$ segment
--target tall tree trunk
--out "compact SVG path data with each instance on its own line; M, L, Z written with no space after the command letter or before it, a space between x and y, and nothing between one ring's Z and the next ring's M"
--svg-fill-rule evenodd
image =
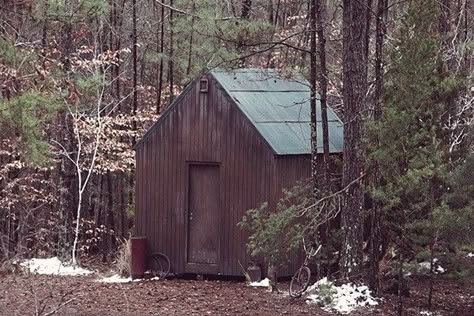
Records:
M362 117L367 87L367 63L365 51L367 32L366 28L367 0L354 1L343 0L343 89L344 111L344 142L343 187L349 186L341 213L343 236L341 264L343 278L348 278L359 274L362 266L363 248L363 228L362 224L363 192L359 179L363 173L362 139L363 121Z
M280 12L281 4L281 0L278 0L277 3L275 11L274 24L276 26L278 26L278 23L280 19L279 20Z
M69 226L72 222L73 212L76 206L76 197L71 193L77 191L75 183L74 166L69 159L65 157L61 157L59 166L59 205L61 222L63 226L59 230L59 256L69 256L69 245L70 241ZM64 22L62 29L63 41L63 49L61 57L61 61L63 65L66 79L68 78L71 67L70 61L70 57L72 50L73 29L71 20L73 13L69 12L69 19ZM66 149L71 152L76 148L74 143L75 137L72 127L72 121L66 110L61 110L58 115L59 117L59 126L62 126L59 130L58 140L63 141ZM64 2L65 8L72 10L72 4L67 0Z
M328 125L327 102L327 79L326 50L326 40L324 26L326 22L325 16L326 12L326 0L316 0L317 40L318 38L319 58L319 71L318 75L319 79L321 115L323 152L323 164L322 168L323 172L322 187L324 194L329 194L331 191L331 182L329 173L330 171L329 165L330 161L329 150L329 132ZM323 222L319 230L321 244L325 249L328 245L329 229L330 226L328 222ZM328 250L326 259L328 263L332 260L330 251ZM326 271L329 271L328 266Z
M370 32L372 17L372 8L373 0L367 0L366 13L366 29L367 35L365 38L365 57L367 61L369 60L369 55L370 39L370 35L369 37ZM368 62L366 64L367 68L368 66Z
M111 5L110 21L111 27L110 38L110 51L116 52L120 50L120 44L118 24L118 18L117 0L111 0L112 4ZM116 63L111 66L111 76L112 82L111 89L111 93L115 100L118 101L120 100L120 81L119 77L120 73L120 64Z
M250 15L252 8L252 0L242 0L241 19L244 20L248 20L250 19ZM240 55L244 55L245 47L244 49L245 42L246 40L245 35L240 34L238 35L237 46L237 50ZM246 62L245 58L241 58L239 61L239 67L245 67Z
M49 2L45 2L44 6L42 26L42 40L41 38L42 48L45 49L46 49L48 43L47 39L48 29L48 16L47 18L49 6Z
M268 0L268 20L269 24L274 25L274 11L273 0Z
M119 35L123 33L122 32L123 23L125 14L124 13L125 8L125 4L127 0L123 0L119 8L120 10L117 14L118 19L117 28L116 35L117 33L116 42L116 49L119 50L121 49L121 41L122 37ZM121 96L121 82L119 78L117 81L116 79L116 89L117 99L120 100ZM116 76L119 77L120 71L120 67L118 64L116 68L115 67L116 72ZM120 105L118 107L118 112L122 112L124 110L124 106Z
M273 26L273 30L270 41L271 40L273 40L273 37L276 31L276 26L274 23L274 13L273 0L268 0L268 23ZM272 59L273 53L272 55L272 50L270 50L267 55L267 59L266 66L268 68L273 68L274 66L274 62L273 64Z
M316 0L311 0L310 7L310 80L310 90L311 124L311 174L313 189L315 193L318 186L317 157L317 109L317 70L317 62L316 58L317 54L316 29L316 23L317 7Z
M436 232L431 243L430 248L430 277L429 281L428 302L428 309L431 310L432 306L432 302L434 286L434 276L435 272L434 268L435 264L435 253L437 242L437 237L438 239L437 232ZM434 226L434 223L433 222L430 224Z
M188 61L187 69L186 71L186 75L189 76L191 72L192 62L193 45L194 25L195 21L195 17L193 15L191 22L191 28L189 42ZM192 12L194 12L196 8L195 3L193 0L192 5Z
M170 8L169 19L170 32L169 37L170 44L169 51L168 76L170 92L170 102L174 97L174 64L173 60L174 56L174 31L173 10L171 9ZM170 0L170 5L172 8L173 4L173 0Z
M159 39L160 37L159 50L160 57L159 70L158 78L157 95L157 114L160 114L161 106L162 91L163 85L164 64L163 60L164 48L164 33L165 35L164 29L165 21L164 23L165 11L165 7L161 5L160 24L160 30L159 35L160 33Z
M403 278L403 266L404 260L401 252L399 255L399 262L398 281L398 290L397 295L398 293L398 298L397 315L399 316L403 316L403 293L402 295L404 281Z
M386 19L388 7L388 0L378 0L377 6L376 17L375 68L375 80L374 103L374 110L373 117L374 121L378 121L382 118L383 102L384 68L383 49L386 31ZM379 293L379 264L382 254L381 248L382 246L382 233L381 206L378 201L373 201L370 216L370 239L368 280L369 286L374 293ZM378 164L375 164L372 176L373 187L379 187L381 184L381 177Z
M319 58L320 64L319 77L320 95L321 113L322 129L323 151L323 172L324 186L326 191L330 191L329 164L329 134L328 125L327 102L327 91L328 77L326 61L326 40L324 28L326 9L326 0L316 0L317 35L319 47Z
M132 0L132 36L133 46L132 50L133 84L133 98L132 103L133 115L135 116L137 112L138 106L138 102L137 79L137 19L136 4L136 0ZM133 127L135 131L137 128L136 124L136 120L134 118L134 125Z

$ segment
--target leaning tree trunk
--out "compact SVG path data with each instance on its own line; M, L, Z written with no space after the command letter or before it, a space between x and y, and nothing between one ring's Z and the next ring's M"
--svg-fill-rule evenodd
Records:
M366 28L367 0L354 1L343 0L343 90L344 112L344 139L343 188L348 186L341 214L343 234L341 265L343 277L347 278L360 274L362 262L363 232L362 220L363 214L363 190L359 180L363 173L362 142L362 134L363 122L362 115L367 87L367 70L365 50L367 32Z

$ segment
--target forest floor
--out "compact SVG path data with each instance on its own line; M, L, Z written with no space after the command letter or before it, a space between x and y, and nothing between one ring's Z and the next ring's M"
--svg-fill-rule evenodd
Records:
M326 315L335 315L323 310L318 305L308 305L301 299L290 299L287 293L288 283L280 283L281 293L269 293L266 288L255 288L244 286L244 282L216 280L196 280L174 279L159 281L145 281L125 283L100 283L92 276L74 277L66 277L38 275L8 274L0 277L0 315L44 315L67 302L65 306L58 310L57 315L173 315ZM458 282L438 277L433 298L433 315L474 315L474 289L472 283L463 285ZM422 315L421 311L426 310L427 292L429 281L425 276L410 280L411 296L404 300L406 315ZM350 315L396 315L397 297L388 295L384 297L378 305L370 309L361 308Z

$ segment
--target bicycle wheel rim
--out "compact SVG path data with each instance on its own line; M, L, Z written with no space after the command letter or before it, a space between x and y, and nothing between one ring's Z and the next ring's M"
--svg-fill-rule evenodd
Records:
M155 263L156 268L157 267L156 271L153 273L155 277L159 277L161 279L166 278L170 272L171 266L169 258L164 254L162 253L155 253L153 254L152 255L152 259Z
M149 264L149 269L153 277L157 277L161 278L161 276L163 268L161 262L157 257L153 255L153 256L150 257Z
M300 297L302 295L309 285L311 273L308 267L304 266L299 269L296 272L291 279L289 293L291 297L296 298Z

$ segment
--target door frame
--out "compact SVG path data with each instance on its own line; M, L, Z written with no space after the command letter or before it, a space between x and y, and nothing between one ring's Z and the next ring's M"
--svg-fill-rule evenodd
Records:
M221 164L217 161L205 161L185 160L186 167L185 194L185 212L184 217L185 221L184 241L185 239L184 252L184 269L186 273L207 274L219 274L221 269L220 263L221 261L221 240L220 236L222 236L222 212L218 212L217 217L218 228L217 233L217 264L191 263L188 262L188 255L189 223L190 195L190 175L191 166L195 165L206 166L213 166L219 168L219 186L220 188L221 172ZM221 191L219 190L218 200L219 210L222 204L221 197Z

